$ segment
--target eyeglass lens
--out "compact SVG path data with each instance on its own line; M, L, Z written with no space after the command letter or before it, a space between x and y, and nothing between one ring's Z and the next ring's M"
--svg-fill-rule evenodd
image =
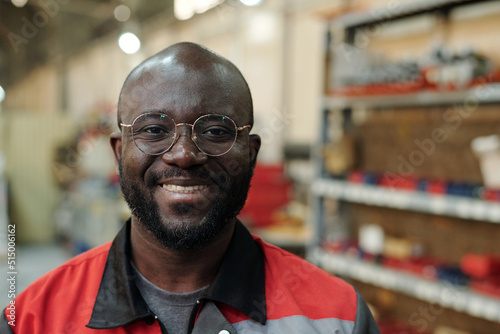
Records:
M172 145L176 139L176 125L173 119L164 114L156 113L143 114L135 120L132 128L134 141L139 149L145 153L153 155L161 154L167 151ZM199 118L193 125L193 133L192 137L198 148L207 155L221 155L229 151L234 144L237 134L237 129L235 123L230 118L220 115L206 115Z

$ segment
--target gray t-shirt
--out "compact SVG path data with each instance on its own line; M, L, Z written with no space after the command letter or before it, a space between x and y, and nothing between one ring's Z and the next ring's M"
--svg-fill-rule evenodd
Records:
M132 266L136 274L135 282L144 299L153 313L157 316L159 321L164 325L169 334L182 334L187 333L191 312L197 301L206 290L208 286L199 290L185 293L173 293L159 288L149 281L138 271L136 267L132 263Z

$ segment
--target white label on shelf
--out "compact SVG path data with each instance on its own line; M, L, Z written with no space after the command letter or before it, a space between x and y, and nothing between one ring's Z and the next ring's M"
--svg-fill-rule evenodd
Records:
M347 199L357 202L359 202L361 198L362 191L363 190L358 187L360 186L353 186L349 188L348 188L346 192L346 195Z
M432 196L430 202L430 211L433 213L437 214L441 214L446 212L447 202L444 197Z
M398 200L399 196L397 193L388 193L387 200L385 204L388 206L395 206L395 204Z
M363 282L368 282L371 275L369 273L366 267L365 267L361 264L357 263L353 263L351 269L351 276Z
M465 287L457 286L447 282L444 282L443 288L440 301L443 306L447 306L460 312L467 312L471 314L467 308L470 307L471 299L476 296Z
M397 195L393 203L392 204L393 207L401 209L405 209L408 208L411 201L412 196L408 194L403 193L399 193L401 194Z
M375 284L381 287L388 288L390 287L389 281L390 279L388 273L384 272L382 272L378 274L380 275L375 275L373 276L373 280Z
M487 211L489 220L493 222L500 222L500 205L498 204L489 204L488 207Z
M367 199L367 203L374 204L376 205L379 201L379 197L377 193L378 193L376 189L370 189L370 191L368 193Z
M468 299L466 295L466 294L458 292L458 294L456 295L456 299L451 305L454 310L461 312L465 311L468 304Z
M344 198L348 200L351 200L353 196L352 194L353 192L353 188L351 187L346 187L345 189L344 187L343 198Z
M376 204L377 202L377 195L378 191L377 188L373 188L366 192L366 203L372 204Z
M380 275L379 275L381 283L381 286L390 289L395 290L399 290L397 286L398 280L398 279L393 273L384 271L381 271Z
M480 201L474 201L472 205L471 206L471 217L478 220L482 220L485 218L486 210L486 204Z
M469 200L463 199L459 200L458 200L456 204L456 208L457 216L463 218L468 218L470 215L470 211L471 211L470 207L470 203Z
M497 303L494 301L486 301L484 307L484 318L489 319L487 320L495 321L498 319L499 315L499 310L498 303Z
M376 205L381 206L385 205L384 191L383 193L382 189L374 189L373 196L374 194L374 199L373 203Z
M471 296L469 299L467 310L468 313L474 316L482 317L483 315L483 300L480 298L475 296Z
M415 293L416 297L429 302L433 302L438 299L439 291L440 289L437 288L436 285L430 282L419 282L416 286Z

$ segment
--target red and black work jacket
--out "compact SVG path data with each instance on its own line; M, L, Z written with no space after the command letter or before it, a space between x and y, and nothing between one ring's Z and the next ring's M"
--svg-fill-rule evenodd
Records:
M216 277L192 312L188 333L200 334L237 333L281 333L285 334L342 333L379 333L366 304L354 288L342 280L326 273L308 262L281 249L263 242L260 238L251 235L241 223L237 222L234 234ZM15 318L12 318L12 307L4 309L4 316L0 318L0 333L39 334L57 334L166 333L164 327L149 308L136 286L133 271L131 267L130 219L112 243L105 244L75 257L37 280L15 299Z

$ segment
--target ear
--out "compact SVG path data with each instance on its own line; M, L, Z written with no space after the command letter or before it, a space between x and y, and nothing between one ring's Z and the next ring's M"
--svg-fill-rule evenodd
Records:
M117 167L118 163L121 158L122 137L120 132L113 132L110 136L110 143L115 157L115 161Z
M252 169L255 168L257 160L257 156L261 146L261 139L259 135L254 134L249 136L249 152L250 164Z

